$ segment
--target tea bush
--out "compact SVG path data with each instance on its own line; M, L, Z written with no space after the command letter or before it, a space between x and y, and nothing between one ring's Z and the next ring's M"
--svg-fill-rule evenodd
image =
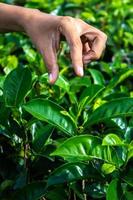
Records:
M62 42L62 49L59 55L60 74L57 83L52 86L48 84L48 77L41 57L37 52L26 35L15 33L1 34L0 37L0 200L35 200L39 199L54 200L85 200L89 199L126 200L133 200L133 92L133 19L131 16L133 11L133 7L130 0L116 0L106 1L95 0L91 1L83 0L77 0L69 1L57 0L53 1L49 0L4 0L0 2L22 5L28 7L38 8L43 11L59 15L69 15L80 18L106 32L108 36L108 43L104 56L100 61L96 61L89 64L85 70L85 76L81 78L75 76L71 67L71 63L67 56L69 49L65 42Z

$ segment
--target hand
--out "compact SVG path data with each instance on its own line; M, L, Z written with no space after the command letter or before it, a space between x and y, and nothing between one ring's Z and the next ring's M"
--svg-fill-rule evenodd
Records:
M107 36L101 31L87 24L81 20L70 17L53 16L39 11L39 10L25 8L17 6L13 6L1 3L0 4L0 32L20 31L25 31L29 36L39 51L42 55L46 64L49 74L50 79L50 83L54 83L58 76L58 70L59 72L57 61L57 57L56 55L60 45L61 35L64 35L70 47L70 53L73 66L76 74L83 77L83 64L91 62L93 60L99 59L105 47Z
M58 76L59 68L57 62L57 51L59 50L61 38L61 35L64 35L69 45L70 49L70 53L72 62L75 72L79 76L83 76L83 64L89 63L93 60L99 59L102 53L105 48L107 38L106 34L99 30L89 25L80 19L76 19L71 17L63 16L65 17L58 16L54 16L40 12L41 11L36 11L32 17L27 20L26 31L29 36L32 40L32 41L43 57L44 61L46 64L49 74L50 83L53 84L56 80Z

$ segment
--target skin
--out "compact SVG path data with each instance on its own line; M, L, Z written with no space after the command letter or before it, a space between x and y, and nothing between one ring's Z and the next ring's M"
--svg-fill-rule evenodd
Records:
M67 16L55 16L38 11L40 10L26 8L22 7L9 5L0 3L0 33L17 31L18 32L25 32L30 38L33 43L41 54L47 67L49 75L49 80L51 84L54 84L58 77L59 71L57 60L57 53L59 49L62 36L63 35L68 43L70 50L70 54L72 63L75 73L79 76L83 76L84 72L83 65L89 63L93 60L96 60L100 58L105 47L107 39L107 37L105 33L79 19L74 18Z

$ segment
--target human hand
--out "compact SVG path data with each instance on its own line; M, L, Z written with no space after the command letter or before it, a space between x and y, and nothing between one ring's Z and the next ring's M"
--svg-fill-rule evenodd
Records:
M25 31L29 36L36 47L43 57L45 63L48 70L50 83L52 84L56 81L58 77L59 69L57 62L57 53L60 47L61 35L65 36L67 42L70 48L70 52L72 63L75 73L79 76L83 76L84 72L83 71L83 65L92 61L99 59L102 53L105 48L107 38L106 34L90 25L79 19L74 18L66 16L62 17L63 16L53 16L49 14L46 14L37 10L27 18L25 25Z
M56 81L58 76L59 70L57 62L57 53L60 46L61 36L64 35L67 41L70 48L70 53L73 66L76 74L82 77L84 73L83 70L83 64L89 63L93 60L99 59L105 47L107 38L106 34L99 30L87 24L81 20L66 16L62 17L63 16L51 16L53 15L43 13L38 10L15 6L0 3L0 32L4 32L17 31L22 32L22 31L26 32L33 42L38 50L42 55L47 68L48 69L50 82L52 85Z
M89 25L82 20L66 16L64 17L59 16L55 16L43 13L37 10L29 21L26 27L26 31L29 36L36 47L43 57L45 63L48 70L50 83L52 84L56 81L59 72L59 68L57 62L57 53L60 47L61 35L64 35L69 45L70 49L70 53L72 62L75 72L79 76L83 76L84 72L83 71L83 64L89 63L93 60L99 59L102 53L105 48L107 38L106 34L99 30Z

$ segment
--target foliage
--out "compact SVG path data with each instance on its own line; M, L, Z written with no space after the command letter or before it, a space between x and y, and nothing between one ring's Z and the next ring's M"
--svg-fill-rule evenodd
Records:
M92 1L80 0L65 1L61 0L52 1L42 0L4 0L3 2L20 4L29 7L38 8L43 11L61 15L70 15L78 17L95 26L100 28L108 34L108 40L107 49L102 60L89 64L85 71L85 76L81 78L74 76L70 61L67 57L68 48L64 42L62 44L63 47L59 57L60 75L56 84L52 86L48 84L48 77L41 57L36 51L27 37L24 35L16 33L10 33L0 36L0 200L35 200L39 199L56 200L65 200L69 199L76 200L96 199L119 200L133 200L133 87L132 83L133 69L133 51L133 42L132 37L133 21L131 14L133 9L130 0L120 0L104 1L96 0Z

